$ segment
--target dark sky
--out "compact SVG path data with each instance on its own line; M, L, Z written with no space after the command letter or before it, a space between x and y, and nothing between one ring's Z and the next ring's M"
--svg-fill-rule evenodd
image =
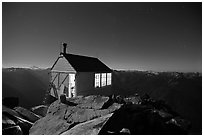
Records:
M2 38L2 59L3 67L28 67L32 66L45 67L51 67L58 56L60 51L60 43L65 42L69 43L68 50L71 53L97 57L103 62L113 69L138 70L169 71L181 71L185 72L194 71L202 72L202 3L143 3L136 2L132 3L72 3L68 2L64 3L23 3L19 2L15 3L6 3L4 2L2 6L2 31L3 29Z

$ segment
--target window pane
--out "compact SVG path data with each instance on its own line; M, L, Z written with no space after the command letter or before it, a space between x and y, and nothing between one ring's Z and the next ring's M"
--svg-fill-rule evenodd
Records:
M106 86L106 73L102 73L102 86Z
M111 73L107 73L107 85L111 85Z
M95 87L100 87L100 74L98 73L96 74L95 75Z

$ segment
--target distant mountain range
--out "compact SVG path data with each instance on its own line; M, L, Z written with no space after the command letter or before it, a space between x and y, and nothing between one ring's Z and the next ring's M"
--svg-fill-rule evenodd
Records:
M167 103L177 112L186 119L190 120L192 123L192 134L200 134L202 129L202 73L191 73L169 72L163 72L141 71L113 71L113 79L112 86L115 94L125 96L132 95L136 93L142 96L146 93L155 99L163 100ZM2 68L2 94L3 98L8 97L18 97L20 102L19 106L27 108L42 104L43 98L44 100L45 93L48 88L49 80L49 75L50 69L42 69L34 66L30 68Z
M30 69L35 69L33 70L38 69L42 69L42 68L35 66L31 66Z

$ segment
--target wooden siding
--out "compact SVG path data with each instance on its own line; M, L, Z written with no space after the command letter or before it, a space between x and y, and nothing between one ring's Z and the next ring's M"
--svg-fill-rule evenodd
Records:
M78 72L76 76L76 82L77 96L81 95L85 96L86 95L111 95L112 93L111 87L112 87L111 85L98 88L95 88L94 86L95 80L94 82L95 78L95 73L93 72Z
M68 73L52 72L51 70L51 81L50 81L56 89L57 90L57 94L59 95L56 96L55 92L54 94L54 90L55 89L51 88L51 95L56 97L59 97L60 94L63 94L61 93L60 92L64 91L62 92L68 96L68 92L69 91L65 90L62 89L67 88L68 90L69 84L69 73Z
M52 71L55 71L60 72L58 71L67 72L76 72L74 69L66 59L66 58L62 56L60 57L59 58L54 66L53 65Z

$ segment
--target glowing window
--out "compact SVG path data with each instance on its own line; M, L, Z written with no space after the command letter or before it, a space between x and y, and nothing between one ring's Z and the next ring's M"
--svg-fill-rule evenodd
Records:
M107 85L111 85L111 75L112 77L111 73L107 73Z
M101 74L97 73L95 75L95 87L100 87L100 75Z
M101 84L102 88L104 86L106 86L106 73L102 73L102 79Z

